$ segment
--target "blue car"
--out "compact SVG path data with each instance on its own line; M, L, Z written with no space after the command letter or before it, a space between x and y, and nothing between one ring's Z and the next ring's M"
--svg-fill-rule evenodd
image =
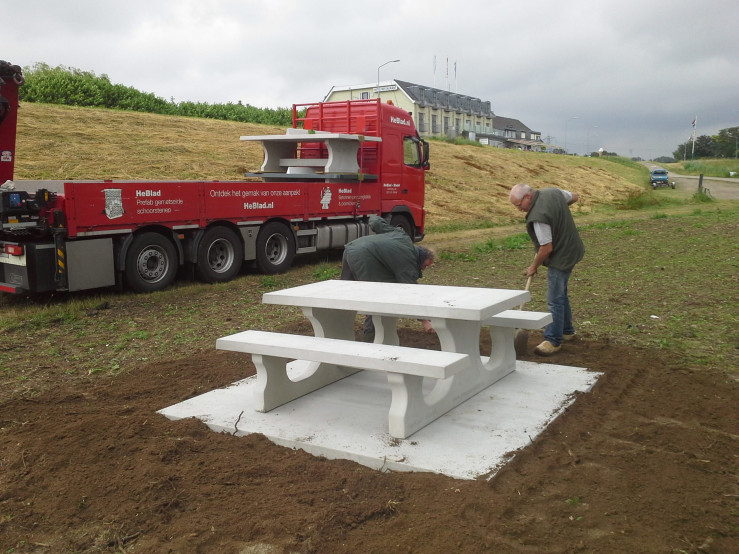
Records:
M656 169L651 171L650 178L650 183L653 189L660 187L668 187L675 188L675 183L669 181L668 176L667 170L663 169Z

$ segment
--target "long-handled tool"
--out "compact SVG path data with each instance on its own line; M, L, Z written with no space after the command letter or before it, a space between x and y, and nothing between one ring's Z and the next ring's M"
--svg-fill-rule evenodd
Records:
M525 329L517 329L514 338L514 345L515 351L518 356L523 356L527 355L528 351L529 330ZM532 276L528 276L524 290L528 291L532 280ZM524 305L520 305L519 309L520 311Z

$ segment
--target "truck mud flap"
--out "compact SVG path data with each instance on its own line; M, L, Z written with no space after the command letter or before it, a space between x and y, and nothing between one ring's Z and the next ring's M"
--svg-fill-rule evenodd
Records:
M28 292L34 293L58 290L54 279L56 264L54 243L41 243L39 244L25 244L22 256L12 256L4 255L0 256L0 290L16 294Z

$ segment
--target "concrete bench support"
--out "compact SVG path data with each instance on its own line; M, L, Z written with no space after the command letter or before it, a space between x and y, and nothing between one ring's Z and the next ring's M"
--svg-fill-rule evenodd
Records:
M423 394L423 378L445 380L469 366L470 360L467 354L412 348L386 344L364 343L347 340L250 330L217 339L216 349L250 353L257 371L258 395L257 411L266 412L363 369L387 373L392 395L389 413L389 433L395 438L405 438L425 426L448 410L439 411ZM301 366L304 371L293 379L287 371L292 359L312 362Z
M515 359L514 339L516 329L541 329L553 320L550 312L537 312L521 310L506 310L483 321L483 326L488 326L492 344L504 344L507 348L497 350L493 348L490 359L495 363L505 363Z

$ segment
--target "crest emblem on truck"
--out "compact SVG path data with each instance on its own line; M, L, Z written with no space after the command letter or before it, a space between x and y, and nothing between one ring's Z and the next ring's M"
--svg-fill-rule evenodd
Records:
M329 208L332 197L331 188L327 187L321 190L322 193L320 202L322 206L322 209L328 210Z
M103 189L105 196L105 212L108 218L111 219L122 217L124 213L122 198L122 189Z

